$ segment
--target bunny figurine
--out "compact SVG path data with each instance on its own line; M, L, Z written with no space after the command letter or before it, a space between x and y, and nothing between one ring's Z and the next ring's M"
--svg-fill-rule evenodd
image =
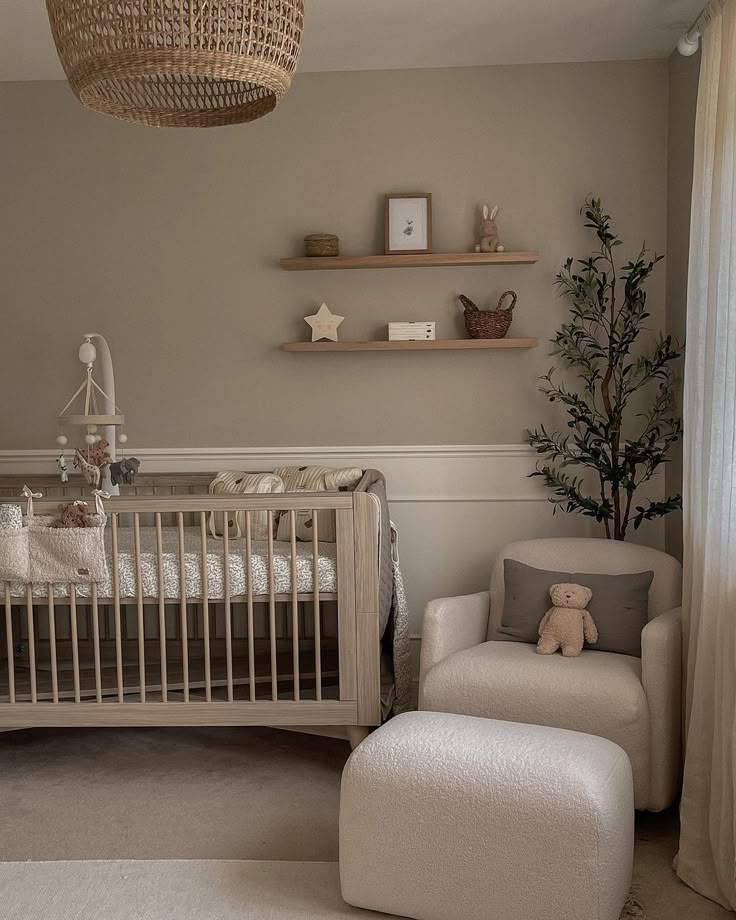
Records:
M500 209L497 204L489 214L489 209L487 205L483 205L482 210L483 219L480 225L480 244L476 246L476 251L488 253L493 252L504 252L504 246L499 243L498 232L495 219Z

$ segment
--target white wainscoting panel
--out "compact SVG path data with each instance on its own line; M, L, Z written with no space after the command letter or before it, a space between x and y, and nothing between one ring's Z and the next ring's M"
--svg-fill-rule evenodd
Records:
M281 465L307 465L375 467L385 473L393 518L399 530L402 567L412 614L412 633L419 635L424 604L432 598L479 591L487 588L492 560L503 545L511 541L544 536L600 536L601 530L592 519L577 515L555 514L540 480L528 478L538 456L526 445L430 445L426 446L358 446L340 447L127 449L127 454L142 460L141 472L184 472L234 470L268 470ZM27 473L31 487L33 474L53 474L58 451L0 451L0 474ZM664 526L659 523L646 525L631 538L658 548L664 548ZM662 494L659 482L648 494Z

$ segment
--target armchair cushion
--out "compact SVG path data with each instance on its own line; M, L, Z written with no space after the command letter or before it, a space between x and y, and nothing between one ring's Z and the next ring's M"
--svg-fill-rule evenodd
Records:
M551 571L534 567L507 557L504 561L504 605L502 621L496 636L497 640L537 643L539 624L551 604L549 590L555 583L575 583L588 587L594 594L587 607L596 624L599 636L594 650L641 656L641 634L648 621L648 595L654 575L653 571L621 574L588 574L580 572Z
M538 568L566 572L583 571L591 573L612 574L635 573L651 569L655 575L650 589L648 615L650 620L662 613L679 606L681 597L682 570L679 561L654 548L614 540L581 538L543 538L507 544L499 554L492 570L490 588L490 614L487 633L487 639L496 639L504 605L504 559L511 558Z
M490 641L455 653L445 658L425 674L420 690L420 709L485 717L499 720L564 728L605 737L621 746L629 755L635 779L636 808L648 808L650 768L650 715L641 677L641 662L639 658L585 649L580 657L571 659L560 656L539 656L534 645Z

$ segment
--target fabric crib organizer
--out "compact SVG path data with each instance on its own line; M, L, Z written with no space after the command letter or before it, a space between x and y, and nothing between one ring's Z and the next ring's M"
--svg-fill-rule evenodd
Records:
M39 477L33 488L44 489L45 499L29 496L24 526L18 527L17 513L0 510L0 601L4 614L4 630L0 628L0 727L154 725L264 725L341 727L349 733L379 724L391 710L407 709L410 690L409 641L403 590L397 591L398 566L392 556L389 514L382 474L368 470L351 491L208 494L216 474L164 474L143 478L97 508L97 527L58 529L47 526L59 503L79 497L73 487ZM0 504L19 494L17 477L0 477ZM3 524L3 513L16 521Z
M100 492L95 493L96 513L89 515L94 526L82 527L53 527L53 516L35 516L33 500L42 497L42 493L34 493L24 486L23 494L27 499L27 511L24 523L20 506L7 504L0 505L0 581L25 584L40 583L68 583L87 584L105 580L108 576L104 536L106 520Z

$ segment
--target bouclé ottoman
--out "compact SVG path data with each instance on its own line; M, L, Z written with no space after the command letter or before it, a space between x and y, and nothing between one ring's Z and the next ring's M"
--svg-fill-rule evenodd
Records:
M421 712L398 716L374 733L354 751L343 773L340 813L340 867L343 898L353 906L425 920L617 920L628 893L632 874L634 812L631 768L624 750L606 739L564 730L441 713Z

